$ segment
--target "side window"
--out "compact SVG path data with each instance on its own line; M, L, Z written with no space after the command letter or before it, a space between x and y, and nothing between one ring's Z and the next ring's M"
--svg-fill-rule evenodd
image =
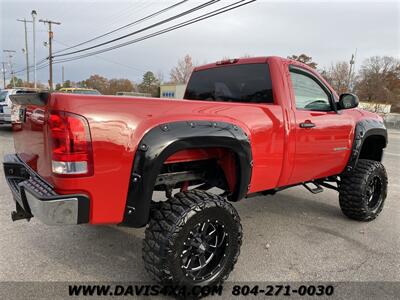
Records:
M331 105L329 99L329 95L325 91L315 80L308 76L304 74L292 71L290 71L290 75L294 91L295 97L296 108L301 109L307 110L324 111L331 111Z

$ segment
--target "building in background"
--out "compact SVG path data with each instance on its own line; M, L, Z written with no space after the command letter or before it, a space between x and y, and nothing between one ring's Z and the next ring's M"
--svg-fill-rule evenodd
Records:
M166 83L168 84L164 84L160 85L160 97L163 98L172 98L181 99L185 96L184 95L186 89L186 85L184 84L180 84Z

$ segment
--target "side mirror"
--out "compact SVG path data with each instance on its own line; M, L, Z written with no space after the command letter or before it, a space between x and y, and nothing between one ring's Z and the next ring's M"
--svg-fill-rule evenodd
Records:
M359 101L358 97L354 94L350 93L345 93L341 94L339 99L338 106L339 109L349 109L357 107L359 105Z

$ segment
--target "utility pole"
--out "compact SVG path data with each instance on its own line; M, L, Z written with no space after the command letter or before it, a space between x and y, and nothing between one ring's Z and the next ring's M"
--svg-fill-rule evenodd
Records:
M62 65L62 85L64 85L64 65Z
M6 89L6 74L5 63L3 60L2 65L3 81L4 89Z
M10 70L11 76L11 81L14 88L15 86L15 81L13 69L13 65L12 61L13 55L11 54L17 52L14 50L3 50L4 53L10 53L8 54Z
M27 78L26 78L28 85L29 83L29 57L28 46L27 29L27 22L32 23L34 22L32 21L26 20L25 17L22 21L22 19L17 19L17 21L22 22L24 23L25 37L25 48L24 50L26 58L26 74Z
M34 86L35 90L37 88L36 71L36 28L35 30L37 12L34 10L32 10L31 14L32 18L33 30L33 52L34 70Z
M52 49L52 43L53 35L52 28L52 24L59 25L61 25L61 23L59 22L48 20L44 20L40 19L39 22L41 22L45 24L48 24L48 33L49 39L48 43L49 51L49 58L48 56L49 62L49 87L51 92L53 89L53 73L52 66L53 62Z

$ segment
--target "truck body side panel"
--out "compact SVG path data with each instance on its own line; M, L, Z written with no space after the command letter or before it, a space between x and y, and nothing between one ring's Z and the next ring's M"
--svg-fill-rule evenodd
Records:
M46 143L47 137L45 120L37 129L33 129L31 119L27 116L27 121L22 126L22 130L15 131L16 151L21 157L30 150L26 159L43 178L55 187L56 191L61 194L76 193L85 193L92 199L90 223L121 223L126 202L133 161L138 144L145 134L152 128L168 122L192 120L206 120L225 121L239 126L248 134L252 146L253 164L252 180L249 192L255 192L276 187L277 186L282 164L284 143L283 134L284 130L281 106L277 105L193 101L181 100L127 98L107 96L97 96L62 94L52 94L47 106L43 109L45 113L49 109L66 111L84 116L88 121L92 140L94 167L94 175L89 177L69 178L52 176L50 170L51 161L48 147ZM190 158L191 153L187 151L185 160L199 159L198 152Z
M289 61L278 57L241 59L238 63L259 63L268 62L272 81L274 104L160 99L70 94L54 93L43 106L25 105L21 107L25 112L25 121L15 127L14 137L16 153L22 159L60 194L86 194L90 199L90 223L97 224L105 223L117 224L122 221L126 204L135 154L142 139L151 129L166 123L193 120L224 122L238 126L246 133L250 140L253 163L249 193L267 190L324 176L337 175L345 168L351 149L340 151L336 156L330 153L329 157L313 156L313 149L319 148L318 140L307 137L307 130L298 135L298 115L295 107L288 69ZM65 111L83 116L88 121L92 143L94 174L87 177L71 178L54 176L51 172L51 157L46 119L50 110ZM333 149L343 147L350 148L354 135L354 124L363 119L381 117L356 109L342 110L327 123L321 115L319 125L325 146ZM184 162L209 158L221 153L220 149L193 149L186 151L182 149L166 159L166 163ZM347 128L351 126L352 130L341 136L342 124L340 118L345 119ZM212 67L222 67L214 65L202 66L201 69ZM335 132L323 133L324 127ZM335 136L339 139L341 144L337 145ZM307 168L311 164L315 164L314 168Z

